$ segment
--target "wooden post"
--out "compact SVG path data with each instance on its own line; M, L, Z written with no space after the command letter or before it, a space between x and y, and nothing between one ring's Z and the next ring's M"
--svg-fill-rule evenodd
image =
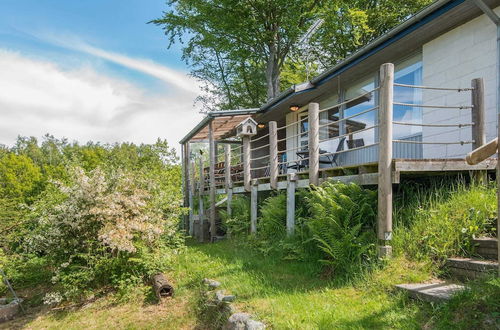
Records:
M379 173L378 178L378 215L377 219L378 225L378 238L384 242L379 248L378 252L380 257L389 257L392 253L392 247L386 243L392 239L392 130L393 108L394 65L391 63L385 63L380 68L379 106L378 114L379 112L379 160L378 169Z
M209 157L210 161L209 174L210 211L210 238L213 243L216 234L215 220L216 214L215 206L216 200L215 173L216 153L214 137L213 126L213 122L210 120L208 129L209 139Z
M233 192L233 188L229 188L227 191L227 216L230 217L232 216L232 206Z
M184 207L190 207L189 200L189 153L190 155L189 146L189 142L182 144L181 150L182 156L182 174L183 178L182 182L183 182ZM189 216L184 216L184 230L188 231L189 222L190 218Z
M319 103L310 103L308 109L308 121L309 129L308 127L309 142L308 146L309 154L309 183L312 185L319 185Z
M194 229L193 224L194 210L194 206L193 199L194 201L195 181L195 165L194 161L191 161L190 165L189 188L189 235L193 237Z
M205 239L204 234L204 204L203 200L204 188L204 184L205 178L204 174L203 159L201 155L200 154L199 161L199 167L200 179L199 186L200 184L199 191L199 241L203 243Z
M278 159L278 138L277 121L269 121L269 147L270 169L270 185L272 189L277 189L278 179L279 168Z
M497 161L497 171L496 175L497 185L497 215L499 214L500 214L500 161ZM497 246L498 252L497 256L498 260L498 276L500 276L500 224L500 220L497 216ZM500 160L500 147L498 148L497 149L497 159ZM500 124L499 123L498 128L498 133L497 131L498 137L496 138L500 137ZM500 112L498 115L498 124L499 122L500 123Z
M244 187L247 192L250 192L251 188L251 163L250 159L251 159L250 137L246 136L243 136L242 139L243 164L244 172Z
M250 208L251 214L251 223L250 232L254 235L257 231L257 224L258 202L258 181L257 179L253 179L251 183L251 210Z
M225 148L225 160L224 158L225 164L225 172L224 170L225 176L225 182L226 194L231 187L232 189L231 174L231 145L226 143Z
M286 208L287 212L286 219L286 229L289 236L294 234L295 226L295 193L296 189L297 173L289 173L287 180L287 197Z
M485 126L485 119L484 96L484 83L482 78L472 79L471 84L472 90L471 94L472 104L471 116L471 120L473 124L472 129L472 138L474 141L472 145L472 149L474 150L484 145L486 141ZM473 179L478 183L486 184L487 180L487 171L476 171L473 175Z

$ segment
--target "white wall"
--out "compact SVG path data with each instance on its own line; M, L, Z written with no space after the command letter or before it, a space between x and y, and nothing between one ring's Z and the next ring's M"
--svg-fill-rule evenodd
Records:
M496 94L496 27L486 16L483 15L431 41L423 46L422 54L423 64L423 85L443 87L470 87L471 79L483 77L485 86L486 128L487 141L496 137L496 108L495 104ZM460 110L446 109L423 109L423 124L454 123L466 123L471 122L469 109ZM460 128L435 128L423 127L423 141L431 142L450 141L471 141L470 127ZM423 105L470 105L471 101L470 91L461 93L423 90ZM471 145L424 145L424 158L447 158L462 157L471 150ZM494 10L500 14L500 6Z

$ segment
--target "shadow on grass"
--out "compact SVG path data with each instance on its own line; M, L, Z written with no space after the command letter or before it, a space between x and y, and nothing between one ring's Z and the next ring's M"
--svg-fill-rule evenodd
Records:
M267 295L270 291L277 294L295 292L302 293L329 287L339 287L347 284L335 280L322 278L322 268L320 264L316 262L306 261L284 260L279 256L275 255L264 255L244 245L229 240L212 244L202 244L195 242L189 242L190 249L200 252L212 260L217 260L224 264L232 266L216 272L217 280L228 280L237 281L241 274L251 280L260 286L258 297Z

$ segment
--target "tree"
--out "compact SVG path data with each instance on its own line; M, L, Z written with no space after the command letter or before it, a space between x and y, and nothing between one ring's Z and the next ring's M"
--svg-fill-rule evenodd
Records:
M305 61L311 64L314 73L336 64L357 49L385 32L429 4L433 0L411 0L407 1L389 0L229 0L169 0L170 10L152 23L162 26L169 40L169 47L176 42L184 43L183 58L191 67L191 74L203 82L205 94L198 98L208 110L234 109L240 107L257 107L278 95L281 89L306 80ZM324 23L309 40L310 57L306 61L303 57L304 47L297 42L317 19L323 19Z
M169 0L169 4L173 9L165 13L163 17L151 22L162 26L170 41L169 46L178 41L188 41L183 49L183 57L193 68L193 75L207 82L206 87L213 97L222 99L226 107L235 107L242 96L247 97L254 107L262 103L262 88L260 76L264 77L266 94L268 100L280 93L280 74L292 47L313 21L315 11L322 1L318 0L213 0Z

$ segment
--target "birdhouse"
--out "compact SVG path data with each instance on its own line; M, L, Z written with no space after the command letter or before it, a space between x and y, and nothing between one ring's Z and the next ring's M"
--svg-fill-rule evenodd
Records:
M246 136L249 137L253 136L257 134L257 122L249 116L248 118L244 120L239 124L237 125L236 130L236 134L238 137L242 137Z

